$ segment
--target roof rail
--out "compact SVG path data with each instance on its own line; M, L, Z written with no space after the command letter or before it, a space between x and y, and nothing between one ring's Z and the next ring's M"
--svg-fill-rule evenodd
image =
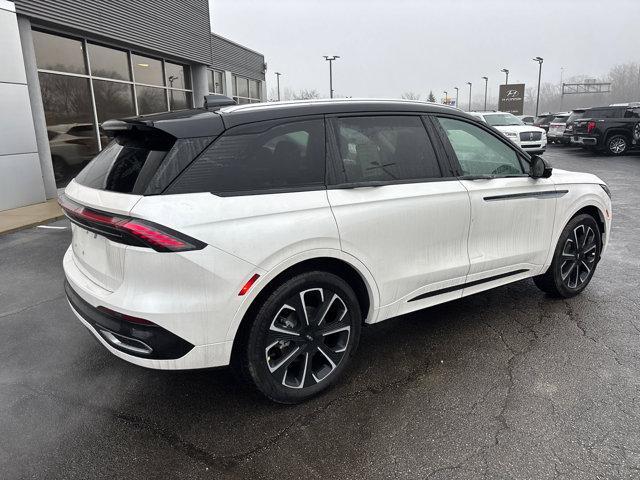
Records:
M236 105L236 102L231 98L227 96L220 94L210 94L204 96L204 108L211 110L218 109L224 106Z

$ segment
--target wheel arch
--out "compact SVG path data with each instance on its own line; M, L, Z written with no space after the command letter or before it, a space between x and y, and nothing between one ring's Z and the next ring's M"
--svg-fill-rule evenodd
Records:
M607 130L605 136L605 143L607 143L612 136L620 135L625 137L628 142L631 143L633 134L626 130L627 129L613 127L615 128Z
M295 256L283 262L262 276L255 286L259 287L252 291L248 297L238 310L227 332L227 340L233 340L232 359L238 345L242 342L243 336L262 301L279 285L288 278L304 271L317 270L326 271L337 275L344 279L354 290L366 323L374 322L379 304L379 292L373 276L363 264L353 257L339 250L323 250L312 252L307 252Z

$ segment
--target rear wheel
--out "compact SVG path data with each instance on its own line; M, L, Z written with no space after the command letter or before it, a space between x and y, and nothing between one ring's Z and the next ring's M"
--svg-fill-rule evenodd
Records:
M625 153L628 149L629 145L627 138L623 135L613 135L607 139L606 146L606 150L607 154L615 156L621 155Z
M357 299L351 287L341 277L325 272L313 271L290 278L272 292L259 308L255 319L249 327L239 351L238 362L246 378L264 395L274 401L289 404L301 402L325 390L339 378L357 347L361 329L362 317Z
M554 296L569 298L579 294L590 282L600 257L601 247L601 234L595 219L586 213L573 218L566 226L560 236L551 265L545 274L533 277L535 284L544 292Z

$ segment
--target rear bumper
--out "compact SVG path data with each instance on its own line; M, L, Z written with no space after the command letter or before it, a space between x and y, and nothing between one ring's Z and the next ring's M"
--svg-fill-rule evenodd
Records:
M212 272L208 274L198 264L205 261L204 256L213 254L208 247L202 251L193 252L188 258L198 261L183 262L172 254L149 262L138 262L130 267L122 285L112 292L106 290L95 283L78 268L71 247L64 256L63 265L68 286L66 290L72 311L106 349L119 358L140 366L156 369L195 369L224 366L229 364L234 339L226 335L242 297L231 295L219 278ZM102 312L97 307L103 307L119 313L149 320L159 327L130 326ZM243 274L238 262L233 262L226 270ZM172 275L179 264L184 275L178 282ZM220 257L215 257L213 261L224 262ZM219 302L215 297L216 292L221 295ZM136 350L127 347L141 348Z
M584 137L586 136L573 135L571 138L571 143L573 144L586 145L592 145L594 146L598 144L598 139L595 137Z
M68 302L76 314L83 319L85 323L89 325L95 335L100 337L113 348L132 356L149 359L177 359L184 356L195 346L174 334L156 325L140 325L128 322L93 306L84 300L74 291L69 282L65 280L64 287Z

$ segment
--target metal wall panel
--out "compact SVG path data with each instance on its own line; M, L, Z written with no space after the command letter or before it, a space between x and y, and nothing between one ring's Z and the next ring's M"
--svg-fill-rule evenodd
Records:
M211 39L208 0L202 0L75 0L15 0L16 12L42 22L68 27L90 35L91 34L131 46L150 50L170 56L199 63L211 64Z
M228 71L257 80L265 80L264 67L264 56L261 54L215 34L211 34L211 46L212 58L211 65L215 68Z

